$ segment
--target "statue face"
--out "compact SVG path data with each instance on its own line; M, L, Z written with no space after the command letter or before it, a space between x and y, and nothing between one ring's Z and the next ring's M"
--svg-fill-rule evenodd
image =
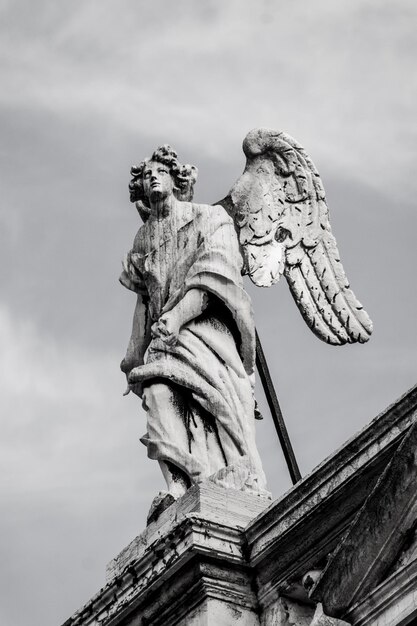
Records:
M146 165L143 174L143 186L145 194L151 202L156 202L167 197L173 193L174 183L167 166L157 161L149 161Z

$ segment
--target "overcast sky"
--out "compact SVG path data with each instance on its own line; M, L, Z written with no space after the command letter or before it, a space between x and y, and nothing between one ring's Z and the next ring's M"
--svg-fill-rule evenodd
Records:
M0 401L2 409L0 545L1 549L0 624L19 626L58 626L103 585L105 565L143 529L151 499L164 486L156 463L149 460L138 438L144 433L144 415L135 396L123 398L124 382L119 366L130 332L135 296L117 284L121 259L130 246L140 221L127 193L130 166L150 154L159 143L172 143L182 160L199 167L195 200L210 203L224 196L245 166L240 142L252 127L265 126L290 133L307 149L323 177L331 213L331 222L351 285L374 321L375 332L368 345L334 348L321 343L304 324L284 282L268 290L250 288L260 333L301 470L305 475L417 381L416 306L416 91L417 5L415 1L321 0L186 0L145 2L138 0L0 0L1 241L0 358ZM291 486L267 410L258 428L258 439L271 491L276 498Z

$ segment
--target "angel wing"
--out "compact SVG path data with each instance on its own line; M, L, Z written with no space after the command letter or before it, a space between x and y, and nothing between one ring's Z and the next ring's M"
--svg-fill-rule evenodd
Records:
M245 271L256 285L266 287L276 283L283 273L286 277L293 297L305 321L319 338L333 345L368 341L372 331L372 322L351 289L340 260L336 242L331 230L324 190L320 177L312 161L303 148L287 134L263 128L250 131L243 142L243 149L247 159L245 170L226 197L220 202L233 218L237 227L245 262Z

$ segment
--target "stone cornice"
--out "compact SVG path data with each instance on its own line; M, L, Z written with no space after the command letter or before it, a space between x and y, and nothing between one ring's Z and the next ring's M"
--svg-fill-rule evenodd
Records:
M298 483L280 499L274 502L247 527L245 532L248 544L248 553L251 564L257 572L260 600L267 603L274 588L286 585L288 580L305 570L331 550L372 488L402 437L405 431L416 418L417 385L389 407L343 446Z
M166 603L160 602L158 612L162 625L167 617L166 613L178 616L183 609L187 613L193 604L197 604L207 595L214 597L218 595L229 602L251 607L256 604L256 599L245 574L247 567L242 549L243 540L241 531L213 521L195 513L189 513L175 526L170 533L154 542L139 559L132 561L125 569L94 596L88 603L62 626L93 626L104 623L109 626L116 626L129 614L140 608L146 612L149 601L161 587L170 589L169 598ZM186 569L191 572L193 558L200 574L197 585L193 576L189 578L182 572ZM215 585L211 584L212 573L215 569ZM224 588L222 593L222 570L224 570ZM229 576L234 570L237 574L235 580Z
M310 593L310 597L315 601L322 603L326 614L338 617L344 614L350 606L361 600L378 585L398 557L417 518L417 425L413 424L407 431L377 483L347 531L332 554L323 572Z
M356 604L344 615L344 619L356 626L395 626L402 624L404 619L410 620L411 616L417 617L417 560L414 560L397 570L372 591L364 600Z
M417 418L417 386L391 406L279 500L269 506L266 500L237 490L204 483L190 489L185 496L169 507L121 552L108 566L108 584L71 618L63 626L119 626L130 624L151 624L157 626L185 624L192 614L204 620L210 612L210 623L219 624L216 611L221 609L225 624L231 615L240 615L242 624L258 624L260 615L263 625L272 624L283 597L291 599L295 608L301 602L308 624L338 623L336 618L316 615L318 609L301 582L302 576L310 570L321 571L328 556L340 542L353 518L374 488L404 437L406 431ZM397 626L405 616L411 616L417 603L417 566L414 549L411 544L399 559L393 555L398 546L390 551L393 562L384 581L342 617L356 626ZM396 488L390 486L394 500L386 508L394 509ZM408 516L403 531L408 532ZM381 580L379 573L372 584Z

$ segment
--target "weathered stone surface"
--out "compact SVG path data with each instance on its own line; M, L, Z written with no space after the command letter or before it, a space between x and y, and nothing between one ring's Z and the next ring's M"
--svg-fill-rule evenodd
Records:
M322 605L320 603L315 607L308 604L303 604L286 597L278 597L277 601L272 603L262 614L261 622L261 626L349 626L348 622L325 615Z
M295 301L305 321L319 338L334 345L367 341L372 331L372 323L353 293L341 264L336 242L331 230L327 205L322 181L311 159L301 145L286 133L259 127L249 132L243 141L243 149L247 158L245 170L222 203L234 217L239 233L239 238L245 257L246 270L255 285L266 287L276 283L284 272Z
M128 565L135 560L140 559L153 544L164 537L187 518L194 518L196 513L199 519L230 526L238 531L246 527L248 523L270 504L270 500L260 496L233 489L229 489L218 486L211 482L207 482L193 487L182 497L161 514L157 521L151 523L144 532L137 537L114 559L107 565L105 578L109 581L116 576L121 574Z
M266 481L255 440L254 368L255 364L255 330L250 300L243 288L242 270L243 262L233 221L223 207L191 203L197 169L179 164L175 150L163 145L148 159L132 170L131 200L140 202L140 210L145 219L126 258L121 283L138 294L130 342L121 366L127 376L129 388L142 397L148 415L147 432L142 441L147 447L149 457L159 461L170 494L177 499L191 486L203 482L226 467L249 468L251 474L237 484L238 488L263 493L266 489ZM235 486L232 479L226 486Z
M329 616L324 613L323 608L321 602L317 606L313 619L310 626L349 626L348 622Z
M417 386L375 420L338 452L297 485L279 501L268 506L268 501L233 489L224 489L210 482L191 489L168 509L138 538L109 565L107 585L67 622L64 626L154 626L180 625L307 626L405 626L417 613L417 557L416 542L412 527L402 551L394 556L383 580L356 603L349 606L342 618L327 615L321 604L309 597L303 581L308 587L331 553L341 541L364 503L372 503L376 477L385 474L385 480L395 464L386 469L406 431L413 425L417 415ZM381 505L395 518L397 512L396 497L398 482L387 480ZM366 532L358 546L365 557L373 554L373 532ZM413 456L402 456L404 473L414 466ZM349 589L349 568L346 568L346 588ZM375 584L371 567L370 580Z
M262 614L261 622L261 626L310 626L315 612L314 606L304 605L285 597L278 596L276 601L272 603Z
M67 626L103 626L151 624L157 626L172 624L207 624L211 626L234 624L245 626L259 626L258 605L251 572L246 557L243 531L248 522L268 505L269 501L255 495L223 488L210 482L192 488L168 509L107 566L107 585L82 609L67 622Z
M379 583L397 556L405 541L407 534L417 521L417 425L413 424L396 450L390 462L349 528L344 538L333 553L329 562L311 593L312 598L323 603L326 613L336 616L342 616L350 606L364 597Z
M256 615L256 597L252 589L250 577L242 551L242 537L239 531L199 518L196 513L181 522L167 535L150 546L140 559L134 561L118 576L112 579L105 588L68 622L67 626L86 626L147 623L156 625L185 624L189 615L198 614L197 607L201 608L202 613L212 615L212 600L227 603L242 614L242 623L246 624L248 615Z
M250 560L256 573L259 602L266 608L276 596L277 589L285 592L290 582L299 579L336 548L341 537L372 490L406 431L417 417L417 387L414 387L367 426L281 498L270 505L267 510L250 523L245 532L247 538Z
M196 167L179 164L176 152L168 145L161 146L147 159L131 170L130 195L144 221L124 262L121 283L137 294L131 338L121 366L127 377L128 388L141 397L148 415L147 432L142 438L150 458L158 460L172 498L180 497L189 487L215 475L224 486L265 493L266 481L255 441L255 401L254 396L255 330L250 300L243 287L242 273L247 273L258 286L271 286L284 273L297 305L308 325L319 338L334 345L368 341L373 324L349 287L330 226L324 191L318 172L303 148L285 133L260 128L249 132L242 145L247 159L246 168L227 197L216 206L191 203L197 174ZM152 509L151 518L156 517L162 507L159 501Z
M414 523L407 533L406 532L405 542L397 560L387 573L387 577L394 573L401 568L408 565L417 559L417 515Z
M229 626L233 625L242 626L259 626L259 620L256 612L244 607L237 607L229 603L213 599L206 602L198 607L189 615L180 622L180 626Z
M406 625L414 626L414 621L417 617L417 558L406 565L401 567L373 590L361 601L349 608L344 617L349 623L355 626L401 626Z

